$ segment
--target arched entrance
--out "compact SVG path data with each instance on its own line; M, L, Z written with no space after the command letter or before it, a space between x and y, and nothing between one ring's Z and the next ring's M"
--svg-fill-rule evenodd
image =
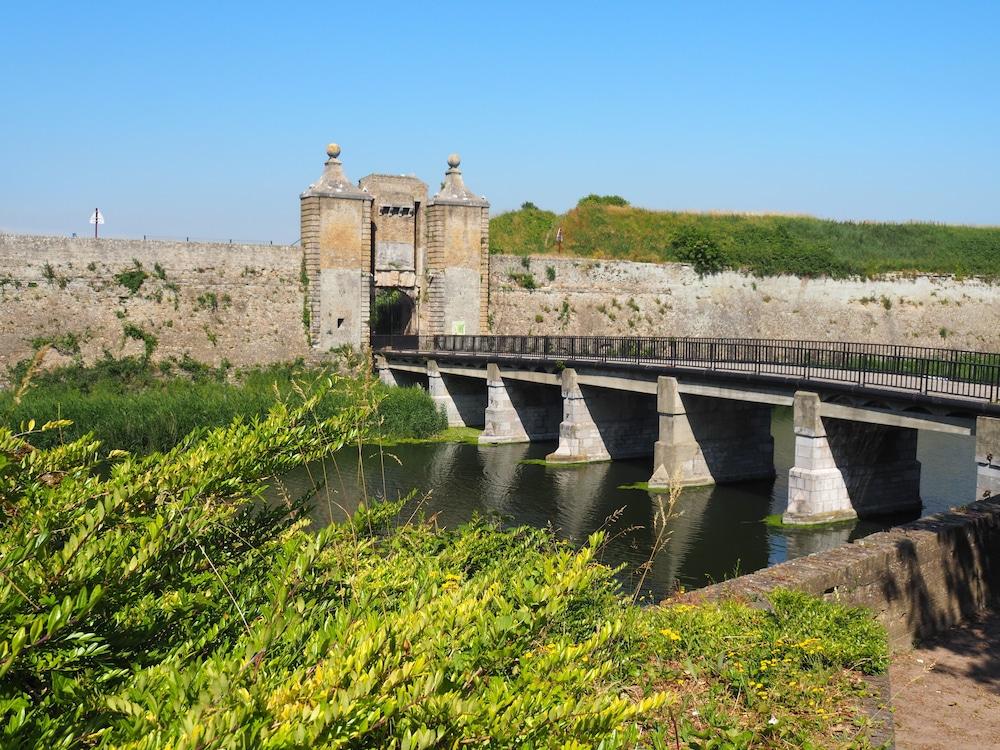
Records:
M371 317L371 331L374 336L411 334L416 332L415 307L414 301L406 289L395 287L377 287L375 293Z

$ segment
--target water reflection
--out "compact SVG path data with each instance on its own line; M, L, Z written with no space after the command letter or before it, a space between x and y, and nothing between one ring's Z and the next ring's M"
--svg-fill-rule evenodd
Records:
M499 516L506 524L551 527L557 535L579 545L596 529L604 529L608 540L602 554L603 562L620 569L619 578L628 591L634 589L640 567L649 560L658 534L664 533L668 541L652 562L641 593L660 598L679 584L692 588L831 547L887 527L888 523L864 523L810 531L769 528L763 521L768 514L783 512L787 496L787 475L794 448L790 410L776 408L772 427L777 475L776 480L683 490L664 528L657 526L656 498L645 492L621 487L649 479L650 461L645 459L556 468L523 462L543 457L554 449L554 443L481 446L462 444L404 445L382 451L372 447L344 452L328 462L296 471L283 479L289 495L301 493L323 481L327 485L316 497L314 519L321 524L341 519L367 497L400 497L417 490L403 516L419 511L446 526L458 525L477 514ZM923 468L921 488L926 512L936 512L974 497L973 439L922 432L918 452Z

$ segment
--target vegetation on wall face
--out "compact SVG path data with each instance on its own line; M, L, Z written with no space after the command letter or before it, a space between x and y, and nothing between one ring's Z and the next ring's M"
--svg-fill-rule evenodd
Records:
M976 275L994 279L1000 277L1000 228L904 223L842 222L799 216L722 214L649 211L613 202L614 196L588 196L563 216L533 207L497 215L490 222L490 252L528 255L557 252L556 230L563 229L562 251L568 255L650 262L688 261L692 251L697 256L709 251L712 259L703 272L711 272L711 268L740 270L760 276L791 274L806 277L873 276L896 272ZM687 239L700 237L702 249L694 252Z
M115 281L122 286L129 290L130 294L134 295L138 292L142 285L149 275L143 268L141 263L137 260L133 260L133 267L125 269L114 276Z
M300 290L303 296L302 320L307 344L312 344L311 319L311 307L309 287L310 281L306 261L305 251L303 250L301 262L299 279L300 283ZM251 270L248 266L246 270Z

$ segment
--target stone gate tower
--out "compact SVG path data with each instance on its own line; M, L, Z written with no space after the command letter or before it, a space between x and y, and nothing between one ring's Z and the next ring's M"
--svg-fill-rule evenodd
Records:
M301 236L308 287L306 304L312 345L322 351L346 345L356 349L367 345L373 333L418 334L477 334L487 331L489 202L465 188L457 154L448 156L448 168L440 191L428 200L427 185L415 177L372 174L353 184L344 173L338 144L330 144L322 177L301 194Z

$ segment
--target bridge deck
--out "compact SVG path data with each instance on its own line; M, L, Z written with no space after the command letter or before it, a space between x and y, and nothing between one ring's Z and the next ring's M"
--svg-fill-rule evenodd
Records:
M516 337L528 341L509 341L515 337L447 336L423 337L409 336L375 342L379 354L398 356L412 356L474 362L491 361L525 365L557 365L623 369L643 373L733 379L795 389L818 388L867 396L943 406L967 414L1000 414L1000 406L997 402L1000 361L997 354L869 345L843 345L808 342L764 342L736 340L694 340L606 339L602 337ZM710 342L712 357L662 357L665 341L677 354L705 347ZM874 362L877 368L851 368L834 365L850 360L857 363ZM763 356L748 362L747 353L758 352ZM952 373L962 376L955 379L936 373ZM795 359L784 363L778 359Z

